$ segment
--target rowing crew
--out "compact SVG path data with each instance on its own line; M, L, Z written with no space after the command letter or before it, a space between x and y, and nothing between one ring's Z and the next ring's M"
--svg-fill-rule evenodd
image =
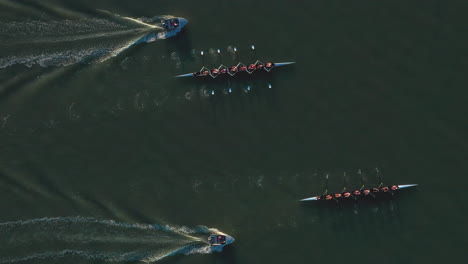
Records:
M233 75L239 72L252 72L255 70L266 69L267 71L271 70L274 66L274 63L270 62L268 62L265 64L259 62L255 64L251 64L248 66L246 66L242 64L238 64L237 66L233 66L229 68L225 67L215 68L211 70L211 71L205 68L204 68L199 72L194 72L193 75L196 76L206 76L210 75L217 76L215 75L230 73L228 74Z
M317 200L330 200L335 199L335 200L343 198L348 198L352 197L356 199L357 199L357 197L373 195L379 193L390 193L399 189L399 185L391 185L393 186L386 187L386 186L379 188L355 190L351 192L345 191L341 193L327 194L317 197Z

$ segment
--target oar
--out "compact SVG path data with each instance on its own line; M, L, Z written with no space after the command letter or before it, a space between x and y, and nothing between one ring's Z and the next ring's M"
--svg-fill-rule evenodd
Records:
M237 47L235 47L233 48L235 56L235 61L236 59L239 63L238 51L237 53Z
M258 60L258 57L256 52L255 47L254 45L251 45L251 48L253 51L255 59L255 64Z
M346 172L344 172L343 177L343 188L342 193L346 191L346 187L347 183L346 178Z
M326 186L325 191L323 195L324 197L328 192L328 179L329 175L327 174L326 173L326 177L325 188Z
M377 167L376 170L377 176L379 179L380 183L378 187L378 188L382 187L383 183L380 173L379 169Z
M360 169L359 168L358 173L360 176L361 181L362 185L360 189L361 192L362 190L365 186L362 173Z
M257 58L256 49L255 51L255 46L253 45L251 45L251 48L253 51L255 58Z
M361 179L362 185L360 189L361 193L364 188L365 187L363 175L360 169L359 168L358 174L360 175ZM375 198L374 194L372 192L368 193L373 197ZM361 194L362 196L362 193Z
M217 49L218 57L219 55L220 64L222 64L222 58L220 49Z

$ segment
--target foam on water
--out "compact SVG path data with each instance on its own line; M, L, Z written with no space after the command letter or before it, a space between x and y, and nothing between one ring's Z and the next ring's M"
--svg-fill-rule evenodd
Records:
M220 230L200 226L192 227L163 224L146 224L117 222L113 220L104 220L88 217L75 216L67 217L41 218L0 223L0 245L2 243L0 263L28 263L34 261L47 261L66 258L79 258L91 260L101 260L107 262L141 261L148 263L157 261L176 254L208 254L222 249L213 249L206 242L207 235Z
M129 48L140 43L148 43L175 36L178 32L164 32L160 21L170 16L147 18L140 18L124 17L101 10L102 17L91 18L85 17L78 19L50 20L16 21L0 22L0 35L2 39L0 55L0 68L4 68L19 64L28 66L39 65L43 67L56 66L65 66L78 63L87 63L102 62L118 55Z

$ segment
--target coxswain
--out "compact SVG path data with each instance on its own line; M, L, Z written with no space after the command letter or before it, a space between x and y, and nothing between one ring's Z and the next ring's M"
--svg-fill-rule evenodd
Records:
M230 73L237 73L238 71L238 67L236 66L232 66L229 70Z
M387 187L383 187L382 186L381 191L385 192L385 193L389 191L389 188Z
M194 71L193 76L202 76L202 73L200 72L195 72Z
M329 200L333 199L333 196L329 194L328 194L326 195L325 196L325 200Z
M363 189L361 193L366 196L370 194L370 190L368 189L364 189L364 191Z
M248 66L248 70L251 71L255 70L256 69L256 65L255 64L251 64Z
M396 191L399 187L396 185L392 185L390 189L393 191Z
M243 65L239 67L239 71L246 71L247 67L244 65Z
M344 192L343 195L344 198L349 198L351 195L351 193L349 192Z

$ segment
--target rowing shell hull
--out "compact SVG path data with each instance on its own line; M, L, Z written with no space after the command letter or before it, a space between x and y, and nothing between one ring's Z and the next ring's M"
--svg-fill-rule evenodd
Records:
M409 184L407 185L398 185L398 189L402 189L412 187L418 186L418 184ZM315 196L313 197L306 198L304 199L299 200L301 201L315 201L319 200L320 196Z
M184 74L175 76L176 78L189 77L206 77L210 75L204 76L194 76L193 73L187 73L189 74ZM274 63L274 67L273 68L279 67L287 65L293 64L296 62L283 62L279 63Z

